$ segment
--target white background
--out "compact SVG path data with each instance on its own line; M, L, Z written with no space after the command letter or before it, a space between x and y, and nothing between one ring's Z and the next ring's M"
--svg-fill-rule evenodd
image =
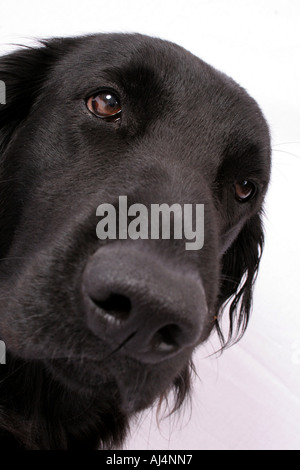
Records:
M155 412L145 412L139 419L126 445L128 449L300 449L300 235L299 231L300 169L300 0L123 0L89 0L79 1L71 0L33 1L1 0L0 52L11 50L9 43L28 44L41 37L76 35L89 32L136 31L174 41L234 78L258 101L270 125L272 134L273 160L272 185L266 202L266 247L255 291L253 316L245 337L240 343L217 358L206 358L216 347L214 339L204 348L199 349L195 357L199 378L195 379L192 405L181 416L163 420L158 429Z

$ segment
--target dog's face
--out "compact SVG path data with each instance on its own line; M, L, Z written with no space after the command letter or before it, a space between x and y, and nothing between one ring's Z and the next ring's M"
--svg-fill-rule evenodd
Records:
M194 349L207 338L214 327L219 328L217 317L222 305L232 296L231 325L241 333L247 322L251 301L251 290L258 264L262 242L260 214L269 179L270 165L270 148L268 128L256 103L233 81L181 48L170 43L137 35L119 35L115 34L52 41L38 49L20 51L0 61L0 79L6 83L7 104L0 106L1 159L0 176L1 205L0 210L1 235L0 334L12 356L42 364L53 377L69 389L89 396L104 392L114 399L123 412L130 413L149 405L183 376ZM97 218L96 211L99 204L108 203L117 208L119 196L127 196L128 204L141 203L150 209L151 204L204 204L204 244L201 250L187 250L183 239L99 240L96 234Z

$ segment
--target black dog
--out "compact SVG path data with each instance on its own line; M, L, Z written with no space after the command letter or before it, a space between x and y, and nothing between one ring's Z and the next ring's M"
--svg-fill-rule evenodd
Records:
M86 449L119 447L125 438L129 418L173 390L176 396L175 410L180 406L188 392L192 352L216 328L224 341L219 320L224 305L229 303L230 329L227 344L239 339L247 325L251 304L252 290L263 246L261 215L270 172L270 143L268 127L257 104L232 80L183 49L171 43L138 35L106 34L46 41L38 48L27 48L8 55L0 60L0 78L6 85L6 104L0 105L0 216L1 230L0 271L0 336L7 348L6 365L0 366L0 443L4 449ZM141 203L148 207L154 203L205 204L204 247L200 250L186 250L184 240L98 240L96 208L103 203L117 205L120 194L128 197L128 204Z

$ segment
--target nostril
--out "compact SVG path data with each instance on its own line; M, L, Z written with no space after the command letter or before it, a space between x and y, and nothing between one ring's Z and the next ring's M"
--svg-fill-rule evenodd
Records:
M208 313L205 291L201 280L196 273L182 273L171 264L165 263L156 255L152 257L150 253L137 250L128 244L115 242L100 248L87 262L82 275L81 286L81 305L87 327L100 341L101 350L105 348L110 351L146 364L155 364L179 354L184 350L188 353L200 341Z
M94 304L101 309L104 313L108 321L115 323L121 323L126 320L127 320L130 314L131 308L131 302L129 298L123 295L119 294L111 293L107 299L103 300L99 300L92 298Z
M180 342L181 330L179 326L174 324L170 324L163 327L158 330L155 334L152 339L152 345L153 349L159 352L164 353L168 353L176 351L180 346Z

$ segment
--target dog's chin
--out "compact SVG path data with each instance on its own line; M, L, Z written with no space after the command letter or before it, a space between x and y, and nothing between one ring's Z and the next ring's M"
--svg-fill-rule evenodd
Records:
M94 370L90 363L88 367L83 363L71 361L67 359L57 359L49 361L45 361L48 370L54 379L69 390L79 394L93 397L99 394L99 390L105 394L106 390L108 390L108 395L112 393L111 386L114 382L113 377L106 377L96 372L96 363Z
M119 368L108 375L105 370L101 375L101 368L97 362L89 361L88 365L79 362L77 363L62 359L57 359L46 363L47 368L54 379L58 382L66 389L82 396L91 401L101 401L105 409L105 403L113 403L115 408L128 416L134 413L142 410L150 406L161 393L156 386L150 387L152 375L150 371L146 371L142 364L138 365L136 364L130 366L134 372L133 379L131 374L123 374L121 370L125 371L128 366L127 360L125 360L123 366L119 361ZM127 379L131 376L131 380Z

